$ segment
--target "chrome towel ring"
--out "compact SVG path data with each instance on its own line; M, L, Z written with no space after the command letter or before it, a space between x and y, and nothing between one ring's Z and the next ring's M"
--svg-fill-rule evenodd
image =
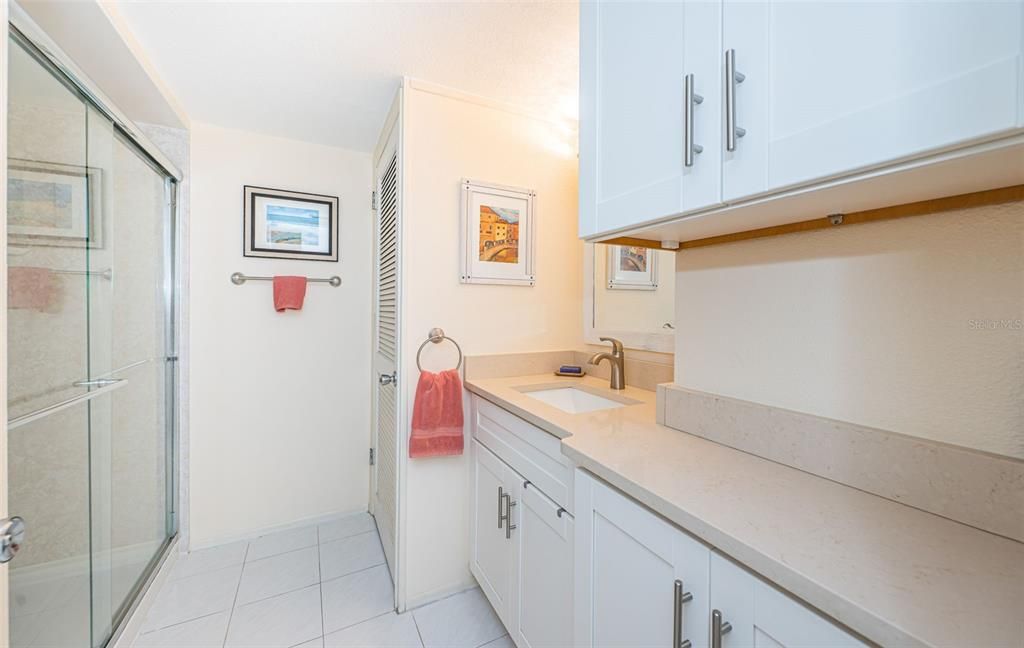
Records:
M427 343L439 344L445 340L450 341L456 348L458 352L458 362L455 368L456 370L460 369L463 361L463 354L461 348L455 340L445 335L444 331L440 328L432 328L429 332L427 339L421 344L417 352L416 359L416 364L419 371L423 371L420 360L421 354Z

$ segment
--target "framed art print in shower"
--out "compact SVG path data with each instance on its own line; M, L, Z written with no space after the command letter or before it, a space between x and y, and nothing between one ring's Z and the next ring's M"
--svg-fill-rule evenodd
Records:
M285 259L327 261L338 261L339 197L267 188L245 185L244 190L243 256Z
M51 246L100 248L103 244L103 222L101 169L94 167L10 158L8 166L8 233L12 244L22 244Z

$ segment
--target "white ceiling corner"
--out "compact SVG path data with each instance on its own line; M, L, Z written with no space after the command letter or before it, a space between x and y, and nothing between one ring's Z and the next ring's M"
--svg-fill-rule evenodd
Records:
M578 6L575 2L192 2L157 0L118 0L114 4L155 68L193 120L367 152L372 151L380 128L403 75L500 101L559 121L577 118Z

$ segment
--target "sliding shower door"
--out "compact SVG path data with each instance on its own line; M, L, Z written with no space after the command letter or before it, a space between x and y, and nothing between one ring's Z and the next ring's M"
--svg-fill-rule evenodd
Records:
M8 120L8 269L9 512L25 519L28 540L10 566L11 646L102 646L108 641L175 533L173 498L174 362L173 301L173 179L125 136L117 125L22 37L14 32L9 43Z

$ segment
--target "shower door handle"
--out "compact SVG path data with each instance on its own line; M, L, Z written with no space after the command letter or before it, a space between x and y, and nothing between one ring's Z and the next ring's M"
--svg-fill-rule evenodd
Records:
M94 379L83 380L72 383L73 387L104 387L118 383L123 381L125 379L99 378Z
M8 432L19 427L90 400L114 390L122 387L127 384L127 379L113 379L113 381L86 392L18 417L8 420L7 425Z
M25 532L25 527L24 520L17 516L0 520L0 563L6 563L13 559L20 549L24 542Z

